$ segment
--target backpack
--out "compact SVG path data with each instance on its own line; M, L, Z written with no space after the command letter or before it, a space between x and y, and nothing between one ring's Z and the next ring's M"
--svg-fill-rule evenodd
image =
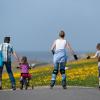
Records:
M4 66L3 65L3 62L2 51L0 51L0 67Z

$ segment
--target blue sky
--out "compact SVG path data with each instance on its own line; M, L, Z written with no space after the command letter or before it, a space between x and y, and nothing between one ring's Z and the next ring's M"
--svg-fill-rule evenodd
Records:
M73 48L77 51L94 51L95 49L96 44L99 42L100 38L100 0L0 0L0 42L2 42L4 36L11 36L12 38L12 43L17 51L48 51L50 48L50 46L55 39L58 38L58 32L63 29L66 33L66 38L71 44Z

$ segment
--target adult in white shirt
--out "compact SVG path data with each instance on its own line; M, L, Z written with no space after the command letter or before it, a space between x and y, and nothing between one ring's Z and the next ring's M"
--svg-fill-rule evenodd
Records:
M51 88L53 88L53 85L54 87L56 81L56 77L58 73L58 72L60 68L60 72L62 76L62 86L65 90L66 88L66 82L65 67L67 59L66 52L66 48L68 48L71 53L74 54L74 52L71 47L69 43L64 39L65 37L65 32L64 31L60 31L59 36L59 38L55 40L51 47L51 50L54 55L53 57L54 69L52 73L52 77L50 85ZM75 55L74 56L77 60L77 56Z

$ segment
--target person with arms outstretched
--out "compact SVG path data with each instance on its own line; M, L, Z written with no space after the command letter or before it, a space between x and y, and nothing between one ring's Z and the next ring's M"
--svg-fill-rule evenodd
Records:
M56 77L59 71L60 68L60 72L62 76L62 86L65 90L66 88L66 79L65 68L67 59L66 50L67 47L76 60L78 59L76 54L74 52L69 43L64 39L65 37L65 33L62 29L62 31L60 31L59 36L59 38L55 40L51 47L51 50L54 56L53 57L54 69L52 73L52 77L50 85L50 88L53 88L55 84L56 80Z
M94 56L88 56L87 59L94 58L98 58L98 67L99 79L99 90L100 88L100 43L98 43L96 47L97 50Z

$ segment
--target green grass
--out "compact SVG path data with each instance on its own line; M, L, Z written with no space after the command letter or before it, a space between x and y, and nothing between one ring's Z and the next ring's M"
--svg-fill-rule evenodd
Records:
M71 81L72 80L68 80L68 85L73 86L79 86L92 87L98 87L98 78L95 76L88 76L88 78L87 76L85 80L82 80L78 78Z
M52 68L49 64L49 66L39 67L35 69L38 70L36 69L40 70L41 68L41 71L37 72L33 72L32 75L33 73L33 77L30 83L34 85L35 86L48 86L50 83L51 75L53 70L53 66ZM80 86L97 87L98 85L98 78L95 74L94 76L91 75L87 77L86 76L85 80L80 80L82 79L78 78L71 80L68 78L67 79L67 84L70 86ZM67 64L67 66L73 68L71 69L76 68L76 69L78 68L90 66L90 67L93 66L97 66L97 61L95 60L91 60L81 61L81 60L76 63L74 63L72 62ZM3 79L3 88L11 88L11 85L9 79ZM16 78L16 85L18 89L20 86L19 78ZM57 78L56 86L57 85L61 85L61 80ZM47 68L50 70L45 70L45 68ZM67 71L66 74L67 76ZM35 70L34 68L33 70Z
M89 60L85 60L88 62L81 62L77 61L80 63L75 63L71 62L73 63L69 63L65 66L73 68L85 67L93 65L97 66L97 60L91 60L93 61Z

